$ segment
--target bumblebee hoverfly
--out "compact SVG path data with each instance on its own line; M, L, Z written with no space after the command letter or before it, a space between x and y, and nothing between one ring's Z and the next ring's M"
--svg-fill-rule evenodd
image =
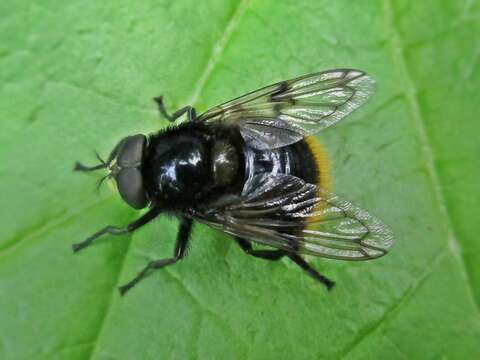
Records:
M380 220L329 191L328 162L324 150L312 135L338 122L363 104L374 92L374 80L364 72L352 69L335 69L307 75L268 86L215 107L198 116L192 106L186 106L171 115L167 113L161 97L155 98L161 114L172 123L186 113L189 121L149 135L138 134L126 137L116 145L107 160L91 168L76 162L75 171L90 171L105 168L116 182L120 195L127 204L136 209L148 208L147 212L125 227L106 226L82 242L72 245L75 252L87 246L103 234L120 235L133 232L161 214L171 214L179 218L179 227L173 257L151 261L133 280L119 288L122 294L139 282L149 271L173 264L185 256L194 219L231 235L244 252L255 257L271 260L287 257L330 290L335 283L309 265L301 255L310 255L345 260L369 260L385 255L394 242L390 231ZM269 248L253 248L252 242Z

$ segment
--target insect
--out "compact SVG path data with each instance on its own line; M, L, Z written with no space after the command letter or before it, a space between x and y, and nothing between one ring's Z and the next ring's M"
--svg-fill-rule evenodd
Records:
M121 197L127 204L136 209L148 208L145 214L125 227L106 226L72 248L76 252L91 244L94 240L105 234L121 235L133 232L162 214L172 214L179 218L179 227L173 257L151 261L129 282L118 289L122 295L138 283L150 271L174 264L186 255L194 219L231 235L245 253L255 257L273 261L287 256L307 273L331 290L335 283L313 268L301 255L310 255L343 260L369 260L385 255L393 244L393 234L381 221L329 191L327 159L321 146L310 136L338 122L360 106L374 93L374 81L365 72L352 69L335 69L307 75L268 86L215 107L198 116L193 107L187 106L170 115L166 110L161 96L155 99L161 114L172 123L186 113L188 122L148 135L139 134L125 137L114 148L105 162L98 156L101 164L89 167L77 162L74 170L86 172L101 169L108 169L106 177L114 179ZM253 247L252 243L261 244L263 248Z

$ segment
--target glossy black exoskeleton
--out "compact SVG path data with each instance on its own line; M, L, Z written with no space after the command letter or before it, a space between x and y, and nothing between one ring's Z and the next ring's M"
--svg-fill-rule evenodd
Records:
M173 257L151 261L133 280L119 288L122 294L132 287L150 271L175 263L185 256L194 219L231 234L246 254L269 260L277 260L286 255L314 278L330 289L334 283L311 267L299 254L307 254L349 260L365 260L385 255L393 240L389 230L377 219L328 191L326 160L322 151L312 138L305 137L332 124L359 107L372 92L372 79L358 70L340 69L305 76L269 86L214 108L197 117L194 109L188 106L171 115L166 112L161 97L155 98L162 115L172 122L186 113L189 121L148 136L141 134L126 137L115 146L107 160L89 168L77 162L75 171L89 171L106 168L109 176L116 181L119 193L126 203L136 209L149 208L145 214L125 228L106 226L82 242L72 245L75 252L89 245L98 237L105 234L120 235L135 231L163 212L179 217L180 223ZM276 249L252 249L252 241Z
M148 149L145 153L144 166L145 191L153 202L166 210L179 211L186 211L211 201L221 192L232 191L240 186L243 170L241 166L243 146L239 134L231 129L221 125L208 126L203 123L193 121L151 136L148 142Z

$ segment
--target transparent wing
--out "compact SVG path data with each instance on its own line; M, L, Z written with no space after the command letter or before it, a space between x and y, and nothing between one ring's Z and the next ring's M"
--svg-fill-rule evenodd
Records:
M199 120L209 122L220 121L239 126L244 140L253 147L261 150L277 148L291 144L334 124L362 105L374 91L374 80L361 70L347 69L335 69L304 76L274 84L248 94L213 108L199 116Z
M256 176L249 190L244 191L241 197L226 200L212 209L204 211L200 210L195 213L196 219L229 234L254 241L258 243L293 252L344 260L367 260L385 255L393 244L393 237L391 232L382 222L361 209L331 193L323 190L296 177L288 175L263 175Z

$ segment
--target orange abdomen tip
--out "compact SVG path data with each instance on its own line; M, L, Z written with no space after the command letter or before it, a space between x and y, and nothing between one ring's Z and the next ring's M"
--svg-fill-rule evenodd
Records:
M327 153L324 146L316 139L312 136L304 138L314 158L317 169L318 176L316 185L325 190L330 191L331 185L331 181L330 166L328 158Z

